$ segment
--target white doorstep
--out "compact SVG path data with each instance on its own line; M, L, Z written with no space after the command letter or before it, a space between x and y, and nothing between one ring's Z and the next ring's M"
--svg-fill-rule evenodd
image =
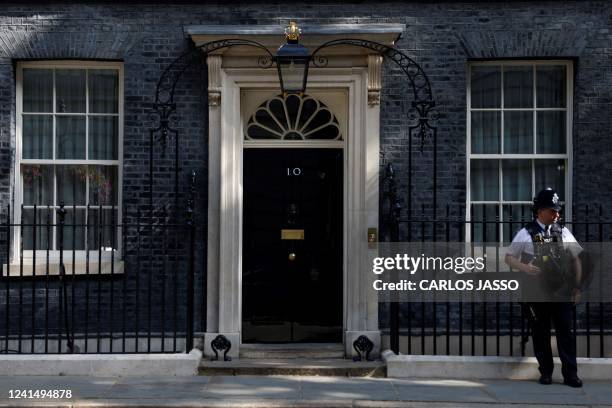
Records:
M382 356L387 366L387 377L394 378L434 378L457 379L505 379L530 380L539 378L538 364L535 357L507 357L485 356L444 356L422 355L395 355L387 349ZM612 378L612 358L578 358L578 375L585 380L607 380ZM553 378L558 381L562 379L560 359L556 357Z

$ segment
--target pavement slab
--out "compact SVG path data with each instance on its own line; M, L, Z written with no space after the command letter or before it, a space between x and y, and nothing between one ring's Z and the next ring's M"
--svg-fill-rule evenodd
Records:
M406 408L443 408L492 407L498 408L569 407L612 407L612 381L587 382L583 388L576 389L559 384L543 386L534 381L488 380L406 379L306 376L217 376L171 377L157 376L116 378L53 376L0 376L0 407L67 407L71 408L118 407L141 407L278 408L282 407L301 408ZM9 390L35 390L70 389L73 396L69 399L10 399Z

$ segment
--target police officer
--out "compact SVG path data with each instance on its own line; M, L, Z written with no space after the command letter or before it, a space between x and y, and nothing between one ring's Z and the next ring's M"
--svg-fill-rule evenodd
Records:
M573 387L582 387L582 382L577 374L576 349L575 339L571 331L572 306L580 301L581 264L578 256L582 249L570 231L557 223L561 208L558 195L549 187L538 193L534 200L534 220L529 223L516 234L508 250L505 260L513 269L523 272L530 278L539 283L539 288L546 288L548 293L563 292L560 286L564 286L566 296L560 301L547 301L549 298L541 298L536 302L528 303L528 309L532 318L531 326L534 352L538 362L541 375L539 380L540 384L551 384L554 365L551 346L551 320L555 327L558 353L562 363L562 374L566 385ZM573 271L568 275L563 272L568 269ZM555 250L561 247L561 253ZM563 264L570 267L564 269Z

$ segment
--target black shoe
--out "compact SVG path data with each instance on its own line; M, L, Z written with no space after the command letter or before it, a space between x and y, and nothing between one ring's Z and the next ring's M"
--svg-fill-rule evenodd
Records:
M564 384L567 385L571 387L578 388L582 387L583 384L581 380L576 375L575 377L565 378L564 380Z
M552 384L552 377L549 375L541 375L540 380L539 378L539 383L544 385L548 385Z

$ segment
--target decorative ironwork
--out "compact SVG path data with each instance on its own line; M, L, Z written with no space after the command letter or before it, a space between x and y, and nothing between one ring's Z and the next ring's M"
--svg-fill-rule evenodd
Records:
M361 39L339 39L327 42L321 45L312 52L311 57L312 62L315 67L322 67L327 66L328 59L318 54L323 50L332 46L350 45L369 49L375 51L388 59L398 65L408 78L412 88L414 97L413 106L416 109L419 116L418 123L411 128L418 129L418 133L421 140L421 146L423 146L430 133L433 133L432 137L435 137L435 128L428 123L430 113L435 106L430 82L423 68L408 56L396 48L392 47L377 42Z
M193 255L195 251L195 239L196 229L194 221L194 210L196 186L196 172L192 170L189 180L189 196L188 194L186 221L189 231L189 266L187 278L187 292L191 295L187 297L186 320L186 351L189 352L193 349L194 329L194 300L195 270L195 259Z
M278 95L262 103L248 120L244 136L248 140L268 140L272 139L281 140L342 140L342 136L337 118L324 103L308 95L289 94L285 96Z
M395 171L392 163L389 163L386 168L385 180L387 181L388 187L389 210L390 226L391 224L390 232L391 240L395 242L399 242L399 228L400 216L402 208L397 190L397 183L395 177Z
M62 200L59 208L57 211L59 225L58 226L59 262L60 281L61 287L59 301L59 306L60 316L63 316L63 330L60 331L60 345L61 343L61 331L65 331L67 342L67 348L70 353L78 352L78 348L75 350L73 335L69 323L68 299L67 286L64 261L63 257L64 249L63 243L64 239L65 217L67 212L65 208L65 204Z
M333 46L350 45L373 50L394 63L405 73L411 85L413 93L412 107L417 111L418 117L417 122L409 127L408 170L408 212L411 217L412 195L412 140L414 135L418 135L420 142L420 149L422 154L425 143L429 140L433 140L432 179L432 199L433 209L437 204L437 129L428 122L436 118L435 105L430 81L422 67L408 56L396 48L376 42L363 39L340 39L327 42L321 45L312 52L311 57L313 65L320 67L327 66L327 58L320 56L320 51Z
M265 46L257 42L243 39L225 39L209 42L193 48L184 53L174 60L163 72L157 84L152 114L153 120L157 120L157 126L150 129L149 142L150 146L149 159L149 205L152 217L153 212L153 159L154 143L161 143L163 152L170 139L174 139L175 159L175 188L174 193L176 210L178 206L179 176L180 169L179 144L179 130L171 126L171 121L177 107L174 98L177 85L184 72L190 67L201 64L201 60L197 57L202 53L206 55L221 49L237 46L248 46L258 48L267 55L258 58L258 65L263 68L271 68L274 62L274 57Z
M355 361L361 361L364 356L366 361L372 361L373 359L369 357L372 350L373 350L374 344L368 337L364 335L360 335L353 343L353 347L357 354L353 359Z
M226 336L220 334L215 337L211 342L211 347L214 353L215 353L215 357L210 360L214 361L219 361L219 356L218 352L224 350L223 361L231 361L231 357L227 356L231 348L231 343Z
M196 181L196 171L192 170L189 179L189 193L187 203L186 215L187 225L192 226L194 225L194 207L195 203Z
M389 209L388 210L388 218L389 242L400 242L400 220L402 208L397 190L397 182L395 176L395 171L392 163L388 163L386 168L385 179L387 186L387 193ZM390 310L389 316L390 320L389 324L390 328L390 347L393 352L399 354L399 305L397 293L391 293L392 298L389 306ZM397 271L392 271L392 279L398 279Z
M433 203L434 209L436 204L437 139L437 130L429 121L435 119L435 104L429 79L421 66L403 52L391 46L368 40L347 38L329 41L316 48L310 55L306 56L315 67L323 67L328 65L328 57L322 55L323 50L336 46L347 45L360 47L373 51L394 62L406 75L413 91L413 105L418 115L417 123L409 127L409 174L408 209L411 210L412 186L411 182L412 172L412 137L416 134L420 139L421 153L426 141L433 140ZM263 56L258 57L258 65L263 68L269 68L278 62L277 57L270 52L266 46L255 41L231 38L209 42L193 48L180 56L165 69L158 81L153 109L158 118L158 127L151 129L150 142L152 151L155 140L160 142L164 148L169 138L175 138L176 186L174 195L178 197L178 173L179 169L178 144L178 130L170 125L171 119L176 110L176 104L174 100L175 92L178 81L189 66L200 64L202 59L196 57L200 52L206 56L218 50L236 46L246 46L258 48L263 52ZM150 179L150 206L153 206L153 182L151 174ZM153 173L152 152L150 156L150 173ZM177 198L174 203L178 204Z
M259 58L258 63L261 67L268 68L273 66L274 56L264 45L254 41L242 39L221 39L223 40L212 41L196 47L184 53L171 63L164 71L158 82L157 86L155 103L161 105L166 105L174 103L174 96L176 87L183 73L192 65L201 63L201 60L195 57L201 52L206 55L221 49L237 46L249 46L257 48L263 51L266 55Z

